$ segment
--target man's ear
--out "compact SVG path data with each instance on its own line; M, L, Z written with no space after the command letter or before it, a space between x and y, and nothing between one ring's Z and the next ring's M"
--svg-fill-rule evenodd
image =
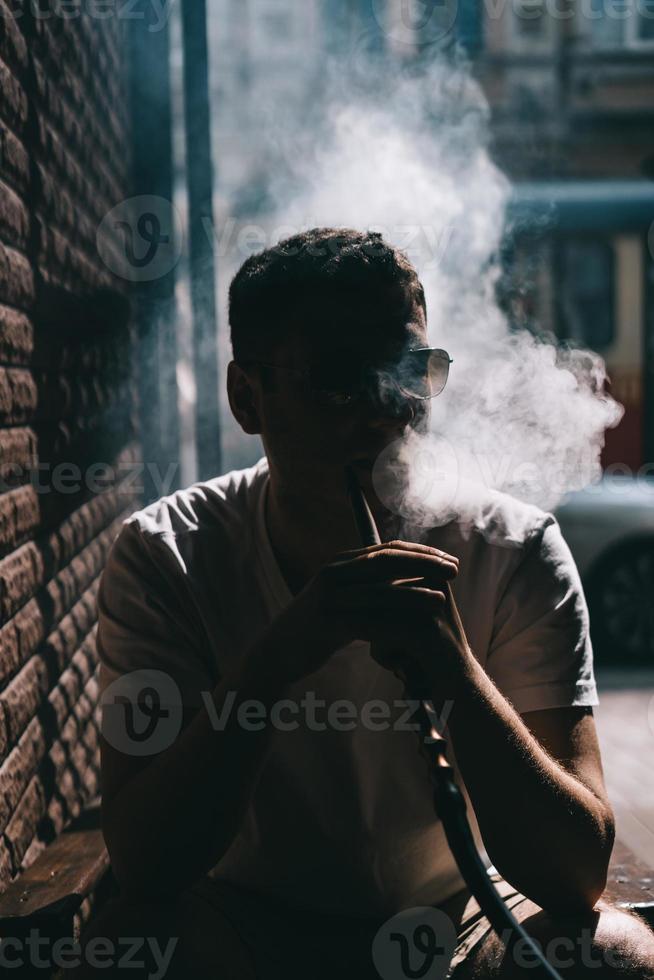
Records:
M230 407L234 417L246 434L262 434L261 422L257 402L257 390L251 377L233 361L228 364L227 375L227 391Z

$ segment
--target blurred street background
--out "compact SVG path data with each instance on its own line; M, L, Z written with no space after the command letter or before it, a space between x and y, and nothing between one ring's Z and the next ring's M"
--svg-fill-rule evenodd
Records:
M654 725L654 673L616 670L599 672L600 704L596 711L607 785L617 818L617 834L650 868L654 866L654 766L652 748Z

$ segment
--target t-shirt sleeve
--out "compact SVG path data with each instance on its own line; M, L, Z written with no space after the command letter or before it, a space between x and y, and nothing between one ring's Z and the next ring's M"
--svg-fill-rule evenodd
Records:
M488 674L519 713L559 707L596 705L598 701L593 669L593 657L589 629L589 615L578 570L556 519L548 514L543 526L532 537L521 560L512 574L497 606L492 637L486 667Z
M145 534L135 520L125 523L111 546L99 584L97 606L98 610L97 649L100 662L99 681L101 693L118 678L135 671L161 671L178 687L182 705L198 706L202 703L201 692L213 689L215 685L202 641L190 612L182 571L166 544L155 536Z

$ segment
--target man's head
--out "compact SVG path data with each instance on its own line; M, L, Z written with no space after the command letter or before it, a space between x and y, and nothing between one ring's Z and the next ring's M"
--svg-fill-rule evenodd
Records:
M246 433L260 434L271 465L305 483L304 477L328 479L330 474L356 459L372 459L407 430L427 423L429 401L412 399L392 381L399 371L405 373L411 359L406 351L428 347L424 290L408 258L376 234L343 229L317 228L296 236L248 259L234 278L230 291L230 323L234 360L228 368L228 391L234 416ZM364 369L367 384L352 401L338 394L348 378L360 377Z
M275 246L250 257L235 276L230 289L230 322L233 351L236 361L252 358L274 359L279 344L291 340L298 331L304 334L323 329L316 323L316 315L326 301L333 306L340 298L345 308L350 294L362 295L371 305L381 293L396 292L426 312L424 291L415 270L403 253L388 244L376 233L363 233L348 229L316 228L280 242ZM379 324L379 333L383 333L384 325Z

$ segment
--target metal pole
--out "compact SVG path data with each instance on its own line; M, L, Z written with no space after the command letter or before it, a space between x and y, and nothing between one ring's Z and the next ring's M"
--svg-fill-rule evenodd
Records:
M215 284L214 228L213 217L213 173L211 149L208 50L206 0L182 0L182 12L184 63L184 88L187 172L189 208L190 287L193 325L193 359L197 391L196 412L196 430L198 479L205 480L222 473L222 461L219 404L218 332Z
M378 2L373 6L373 0L359 0L358 11L360 24L364 31L368 32L368 51L373 56L379 56L385 52L386 42L383 20L383 13L385 5Z
M178 488L180 480L180 427L176 374L177 352L174 268L153 279L149 279L147 266L142 280L134 285L134 300L138 339L139 397L139 420L144 464L144 502L149 502ZM129 20L130 94L132 130L132 189L135 197L146 196L157 211L156 198L167 208L173 203L172 121L170 74L170 43L167 23L153 31L146 17Z
M643 464L654 464L654 230L648 235L644 235L643 248L643 276L644 294L643 327L642 415L643 419Z
M484 9L481 0L463 0L458 9L457 28L457 34L459 42L466 51L470 58L474 59L482 53L483 43L483 13Z

